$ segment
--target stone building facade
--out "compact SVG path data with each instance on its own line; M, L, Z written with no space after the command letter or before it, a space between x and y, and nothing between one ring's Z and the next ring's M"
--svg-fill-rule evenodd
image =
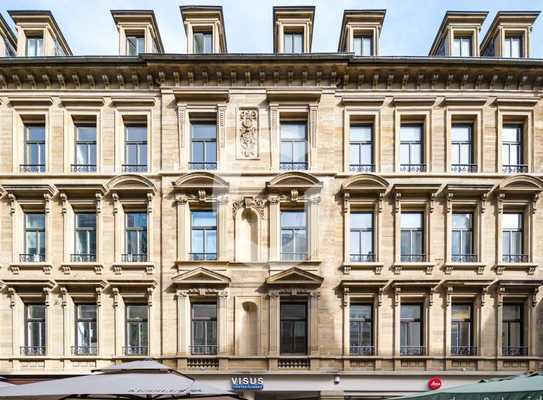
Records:
M74 56L51 13L42 11L11 11L18 35L1 19L0 27L0 193L0 373L15 382L61 375L81 374L110 363L150 357L214 385L231 388L237 378L262 378L263 386L243 387L245 397L263 399L384 397L425 390L430 377L439 376L445 386L473 382L482 377L509 375L543 367L541 284L543 255L543 212L538 206L543 184L543 63L530 57L531 27L538 13L501 11L479 47L480 27L487 13L447 12L428 57L382 57L378 51L385 10L346 10L337 53L311 54L314 7L275 7L274 12L274 48L277 54L228 54L221 7L181 6L189 54L165 54L154 14L150 11L112 10L119 32L119 57Z

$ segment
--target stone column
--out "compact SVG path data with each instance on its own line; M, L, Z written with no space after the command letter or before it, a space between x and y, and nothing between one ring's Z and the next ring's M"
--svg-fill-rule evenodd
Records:
M68 330L70 325L70 319L68 303L68 295L66 287L61 287L60 290L62 310L63 322L62 326L63 330L63 353L65 357L70 357L70 352L71 332Z
M343 299L342 303L343 307L343 355L346 356L350 355L350 303L349 288L343 288Z
M497 209L496 234L496 263L502 263L502 230L503 208L503 201L505 197L504 193L500 193L497 197Z
M113 192L112 196L113 202L113 212L114 216L113 220L114 224L114 256L113 258L115 263L121 262L122 244L122 231L121 233L122 225L122 221L120 221L121 216L120 215L120 208L121 206L118 194Z
M396 192L394 200L394 257L395 263L400 263L401 259L401 199L401 193Z
M228 291L226 290L219 293L218 298L218 335L218 355L226 355L228 352L227 346L228 340L228 327L229 323L228 318Z
M319 224L319 210L320 196L317 195L312 197L309 201L310 227L310 251L309 255L312 260L318 259L319 255L318 251L319 243L319 232L318 228Z
M502 356L502 348L503 318L502 319L503 313L503 297L505 294L505 287L498 287L496 292L497 297L496 318L497 325L496 338L496 346L495 353L498 357Z
M70 234L69 228L68 213L68 201L66 193L61 193L59 197L61 201L63 222L63 234L62 243L63 253L62 262L66 263L71 261L70 258L70 251L68 247L68 238Z
M45 222L46 238L45 263L52 263L52 235L53 231L52 227L51 204L51 196L48 194L44 194L44 204Z
M270 202L269 211L269 253L270 251L269 257L270 261L278 261L280 258L279 228L280 222L280 203L279 196L275 195L271 195L269 198L269 204Z
M105 353L103 349L104 345L105 332L99 328L104 326L104 311L102 305L102 301L103 287L96 287L96 303L97 325L98 329L97 330L97 356L100 356Z
M152 212L153 208L153 193L147 193L146 205L147 223L147 234L148 238L147 245L147 262L151 262L154 261L153 253L154 251L154 230L155 232L153 221L153 216Z
M177 225L177 260L187 260L188 252L186 247L185 234L186 224L191 221L186 219L188 199L186 195L177 195L176 197Z
M51 323L53 320L53 309L51 306L51 288L43 288L44 298L44 303L46 310L45 312L46 316L46 355L50 355L51 351L56 340L56 337L54 337L53 332L54 325Z
M445 322L444 341L445 353L447 357L451 357L451 341L452 309L452 305L451 307L452 299L453 287L447 286L445 294Z
M227 217L228 209L227 205L228 203L228 195L221 195L217 200L217 208L218 230L218 236L217 241L218 245L218 249L217 259L222 260L228 260L232 258L229 256L228 251L229 249L227 245L228 240L227 236L229 221Z
M279 293L272 291L269 294L269 326L270 324L269 333L270 342L269 349L269 354L271 357L275 357L279 356L280 342L280 335L279 331L280 319L280 298Z
M187 354L189 340L188 333L187 325L190 324L190 317L189 300L187 292L179 289L176 293L177 307L177 354L181 356L186 356Z
M122 332L123 332L122 325L122 313L121 309L122 305L120 303L122 299L121 298L118 288L112 288L113 294L114 328L114 356L122 356L122 345L123 341Z
M309 294L309 306L310 328L310 344L309 353L311 356L315 356L319 355L319 305L320 291L314 291Z
M446 264L451 263L452 261L452 227L453 229L452 222L452 211L453 205L452 206L453 193L447 193L446 202L446 211L445 236L446 256L445 260Z
M96 262L102 264L102 254L103 228L102 202L102 194L98 192L95 194L96 210L96 250L95 248L96 254Z
M394 326L393 333L394 337L393 346L393 354L396 358L400 356L400 329L401 325L400 323L401 301L401 288L395 286L393 295L394 295L393 303L394 309L394 313L393 322ZM399 365L394 366L398 367ZM395 362L398 363L398 361Z

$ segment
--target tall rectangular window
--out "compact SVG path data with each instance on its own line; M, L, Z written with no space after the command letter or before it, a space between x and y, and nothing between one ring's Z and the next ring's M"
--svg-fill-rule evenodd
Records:
M476 349L473 345L473 309L472 304L452 304L451 337L451 353L454 355L469 356L476 355Z
M30 35L32 36L27 36L26 41L26 57L40 57L44 55L43 50L43 35Z
M371 34L364 35L358 35L353 37L353 51L356 56L373 56L373 38Z
M350 217L350 260L353 262L371 262L375 261L374 245L373 241L374 231L373 222L374 224L373 212L351 212Z
M400 130L400 171L409 172L426 172L426 166L423 155L424 151L423 133L424 125L420 123L410 123L408 124L402 124Z
M510 58L519 58L523 57L523 46L522 35L506 35L504 40L503 57Z
M97 308L95 304L76 304L75 308L75 345L72 352L75 355L97 355Z
M75 235L74 242L75 244L74 249L75 251L71 258L72 262L96 262L96 213L80 212L74 214L74 230Z
M137 56L142 53L145 53L145 39L143 35L137 35L131 34L133 35L127 35L126 41L127 51L127 56Z
M307 140L307 127L306 122L281 122L280 127L280 169L285 170L308 170L308 156L307 151L308 147Z
M209 54L213 53L213 36L212 32L207 32L204 31L200 32L195 32L193 35L193 50L194 54Z
M452 55L456 57L472 57L472 36L455 36L453 40Z
M148 150L147 127L144 125L127 125L125 128L125 163L123 166L123 172L147 172L148 168Z
M467 213L464 212L460 213L452 213L452 262L477 262L477 257L473 250L473 213Z
M421 262L425 260L424 235L424 212L401 212L401 261L408 262Z
M303 53L304 37L303 32L291 31L285 31L283 37L284 35L284 44L283 49L284 53Z
M144 304L127 304L125 311L125 319L126 327L125 325L126 338L125 355L134 355L139 356L148 354L148 306Z
M473 130L471 124L453 124L451 131L451 152L452 156L451 169L454 172L462 173L471 172L477 172L477 167L474 162L473 139Z
M529 261L527 255L523 254L523 213L504 213L502 216L502 249L503 257L502 255L503 262L514 263L525 262Z
M46 249L46 240L45 217L45 213L25 213L24 227L25 233L25 253L20 255L20 262L41 262L45 261Z
M523 137L523 124L504 124L502 130L502 157L503 173L519 173L528 172L527 166L524 162Z
M357 172L374 172L373 153L373 124L356 124L350 126L350 171Z
M129 212L125 214L125 254L123 254L123 262L144 262L148 261L148 243L147 239L148 235L148 218L147 213L141 212Z
M45 172L46 166L46 153L45 130L45 125L41 124L25 125L25 163L21 165L21 172Z
M192 338L191 353L195 355L213 355L217 354L217 307L216 303L192 303Z
M215 122L191 122L191 161L189 165L191 169L213 170L217 170L217 128Z
M307 354L307 302L282 302L280 304L280 354Z
M423 337L423 308L422 304L401 304L400 317L400 355L413 355L415 356L424 355L425 351Z
M21 349L21 354L30 356L35 355L41 356L46 355L46 306L43 304L25 304L25 345Z
M373 306L370 304L350 304L350 355L356 355L369 356L374 355L373 332Z
M96 172L97 168L97 149L96 124L77 124L75 127L75 162L72 166L72 172Z
M191 213L191 260L217 260L217 213L213 210L193 210Z
M302 210L290 210L288 211L281 211L280 221L281 227L281 259L285 261L304 260L308 257L307 213Z
M524 338L524 307L522 303L507 303L503 305L502 314L502 356L528 356L528 349L525 345Z

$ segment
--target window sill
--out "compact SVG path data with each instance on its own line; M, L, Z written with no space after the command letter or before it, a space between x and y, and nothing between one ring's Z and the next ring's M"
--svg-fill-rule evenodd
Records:
M216 260L179 260L175 261L175 265L178 273L194 268L203 266L217 269L217 268L222 269L230 264L230 260L221 259Z
M356 270L361 269L359 270L364 270L373 269L376 275L381 274L384 264L383 262L373 261L375 262L344 262L342 265L344 275L345 274L349 274L351 270L355 269Z
M497 275L502 275L505 270L514 270L512 271L521 270L526 270L528 275L534 275L536 269L539 264L531 262L523 263L525 262L519 263L506 263L502 262L495 265L495 271Z
M52 273L53 267L51 263L45 262L21 262L17 263L11 263L8 268L13 274L19 274L20 270L33 269L42 269L43 273L49 275Z
M71 262L69 263L62 263L61 266L62 271L66 274L71 274L72 269L77 270L85 270L89 269L90 270L94 269L96 274L101 274L104 268L103 264L96 262Z
M394 274L399 274L403 269L412 270L425 270L428 275L432 273L435 263L427 261L421 262L404 262L400 261L393 264L393 268Z
M444 267L445 274L450 274L456 270L476 270L477 274L482 275L487 264L479 262L447 262Z
M154 262L116 262L112 264L112 269L115 274L121 274L123 270L145 270L146 274L152 275L156 267Z

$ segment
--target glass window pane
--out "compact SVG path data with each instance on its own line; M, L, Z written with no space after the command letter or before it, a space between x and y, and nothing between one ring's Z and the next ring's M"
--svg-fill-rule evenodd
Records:
M404 213L401 213L401 228L412 229L421 229L423 226L423 213L419 212L408 212Z
M127 317L129 320L136 321L134 320L142 321L146 321L148 317L148 310L146 305L128 305L126 308L127 313Z
M453 229L468 229L468 230L472 228L472 216L474 216L470 213L453 213Z
M411 144L410 147L410 163L413 164L422 164L422 159L423 161L422 154L422 149L420 144Z
M146 142L147 140L147 127L145 126L127 126L126 129L126 137L127 141L131 141Z
M293 153L293 161L295 162L302 163L306 161L307 157L307 152L306 148L307 146L305 141L301 142L296 142L292 143Z
M351 229L372 229L373 225L373 214L370 212L352 212L350 217L350 221Z
M45 227L45 215L40 213L30 213L26 214L26 228L39 229L44 229Z
M455 124L452 126L451 135L451 140L454 141L471 141L471 133L472 129L470 125L462 124Z
M307 219L306 218L306 211L281 211L281 227L290 227L305 228Z
M400 141L422 141L422 124L402 124L400 130Z
M306 122L281 122L281 131L280 133L282 141L283 139L306 140Z
M191 216L192 214L192 227L216 227L216 220L217 216L215 211L192 211Z
M353 141L372 141L372 132L373 128L372 125L366 124L362 125L351 125L350 130L350 140Z
M518 230L522 229L522 214L520 213L504 213L502 217L502 223L503 229L514 230Z
M201 122L195 123L194 121L191 125L191 134L193 139L216 139L216 123L207 123Z

